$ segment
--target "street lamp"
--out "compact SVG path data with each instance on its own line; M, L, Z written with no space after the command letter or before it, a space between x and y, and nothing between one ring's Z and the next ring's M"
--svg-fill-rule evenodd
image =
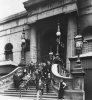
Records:
M83 42L83 38L82 35L76 35L74 39L75 41L75 47L77 55L78 55L76 63L77 63L75 67L76 70L72 72L73 75L82 76L84 76L85 73L81 65L80 55L82 51Z
M22 43L21 44L22 49L21 54L21 61L19 65L23 67L24 65L25 67L25 52L26 42L24 28L22 34L21 39Z
M57 44L55 57L54 59L54 63L56 63L60 64L62 62L60 56L59 51L59 47L61 43L60 38L61 34L60 29L60 23L56 24L58 25L58 28L56 33L57 39L56 40ZM59 67L58 69L60 69Z
M75 41L75 45L76 51L78 55L77 63L81 63L80 60L80 54L82 50L83 40L82 35L76 35L74 39Z
M56 41L57 43L56 56L59 56L59 51L60 39L61 34L60 29L60 23L58 23L58 28L56 33L57 37Z
M71 70L71 74L72 74L74 78L73 79L73 85L74 91L79 90L80 90L81 95L82 94L81 98L83 99L81 100L84 100L85 96L84 87L84 77L85 73L83 68L82 67L81 61L80 58L80 54L82 53L83 39L82 35L80 33L80 25L79 21L80 23L79 18L80 17L79 14L80 16L79 9L79 1L81 0L77 0L77 8L78 6L77 15L78 13L77 20L77 34L74 39L75 41L75 46L76 52L78 56L77 59L76 64L73 64L75 65L70 67L72 67ZM80 99L80 95L78 95L79 97Z

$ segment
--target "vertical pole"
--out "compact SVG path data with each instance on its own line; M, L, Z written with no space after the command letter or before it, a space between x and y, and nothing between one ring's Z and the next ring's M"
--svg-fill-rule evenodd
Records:
M58 44L59 38L57 36L57 44L56 55L59 56L59 42Z
M22 53L21 61L22 59L22 64L25 65L25 44L22 44L22 50L21 55Z

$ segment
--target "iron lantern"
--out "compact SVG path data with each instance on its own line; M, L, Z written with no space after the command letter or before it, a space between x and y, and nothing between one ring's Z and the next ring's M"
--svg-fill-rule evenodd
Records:
M76 35L75 39L74 37L75 43L75 47L77 51L81 51L82 49L83 42L83 38L82 35Z

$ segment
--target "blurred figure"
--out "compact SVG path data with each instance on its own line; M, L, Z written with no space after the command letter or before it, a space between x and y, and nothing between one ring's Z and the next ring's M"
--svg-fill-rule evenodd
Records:
M32 78L33 76L33 72L35 71L35 67L33 62L31 60L30 67L30 71Z
M19 95L21 98L21 85L23 81L23 70L18 70L13 76L14 86L18 92L19 89L20 93Z
M51 65L50 61L47 61L47 65L46 63L48 73L51 73Z
M44 85L40 77L38 83L37 86L38 84L37 89L37 100L39 100L39 96L40 98L40 100L43 94L43 91Z
M66 87L66 83L62 80L61 81L59 84L59 88L58 95L58 99L63 99L64 93L64 91Z
M49 89L48 86L48 81L47 83L48 79L48 72L46 63L43 63L43 67L42 72L43 75L42 76L43 79L45 84L46 84L46 88L47 94Z
M24 76L27 75L27 70L26 65L23 70L23 74Z
M23 79L23 72L19 70L20 71L18 71L13 75L14 87L17 89L19 89L19 87L23 80L22 77Z

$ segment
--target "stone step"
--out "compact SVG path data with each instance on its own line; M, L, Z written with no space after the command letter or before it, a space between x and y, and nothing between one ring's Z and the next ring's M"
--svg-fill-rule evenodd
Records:
M22 93L36 93L38 91L36 90L21 90ZM19 91L20 90L15 91L17 90L7 90L3 92L6 93L18 93ZM52 94L56 94L54 93L56 92L52 91L47 92ZM43 93L47 93L45 90L43 90Z
M22 88L21 91L21 96L24 98L32 98L36 99L37 95L37 93L36 86L29 86L29 89L25 90L27 89ZM50 99L56 100L57 99L57 95L56 94L51 88L51 85L50 88L48 89L50 89L49 93L46 93L46 87L45 87L43 92L42 99L40 100L52 100ZM2 93L0 93L1 94L5 96L19 97L20 97L20 91L15 91L17 90L13 87L15 86L10 87L8 90L7 90Z
M36 93L32 92L34 93L30 92L21 92L21 93L21 94L26 95L26 94L31 95L36 95L38 93L34 92ZM3 94L19 94L20 92L4 92L5 93L0 93ZM43 95L50 95L55 96L57 94L53 93L48 93L48 94L43 92Z
M29 93L27 92L32 93L36 93L38 91L36 90L21 90L22 93L27 93L25 92ZM7 92L14 93L19 92L19 90L15 91L17 90L7 90L3 92L9 93ZM55 93L55 92L50 90L48 93ZM43 93L47 93L46 90L43 90Z
M29 87L30 90L36 90L36 86L32 87ZM12 87L7 90L16 90L14 89L16 88ZM50 86L49 89L50 90L52 91L52 88ZM26 88L21 88L21 90L24 90ZM46 90L46 87L44 87L44 90Z
M58 96L54 95L43 94L42 97L49 98L58 98L56 97ZM21 93L22 96L32 97L36 97L38 95L34 94L23 94ZM12 96L16 96L21 95L19 93L17 94L18 93L14 94L8 94L4 93L3 95Z

